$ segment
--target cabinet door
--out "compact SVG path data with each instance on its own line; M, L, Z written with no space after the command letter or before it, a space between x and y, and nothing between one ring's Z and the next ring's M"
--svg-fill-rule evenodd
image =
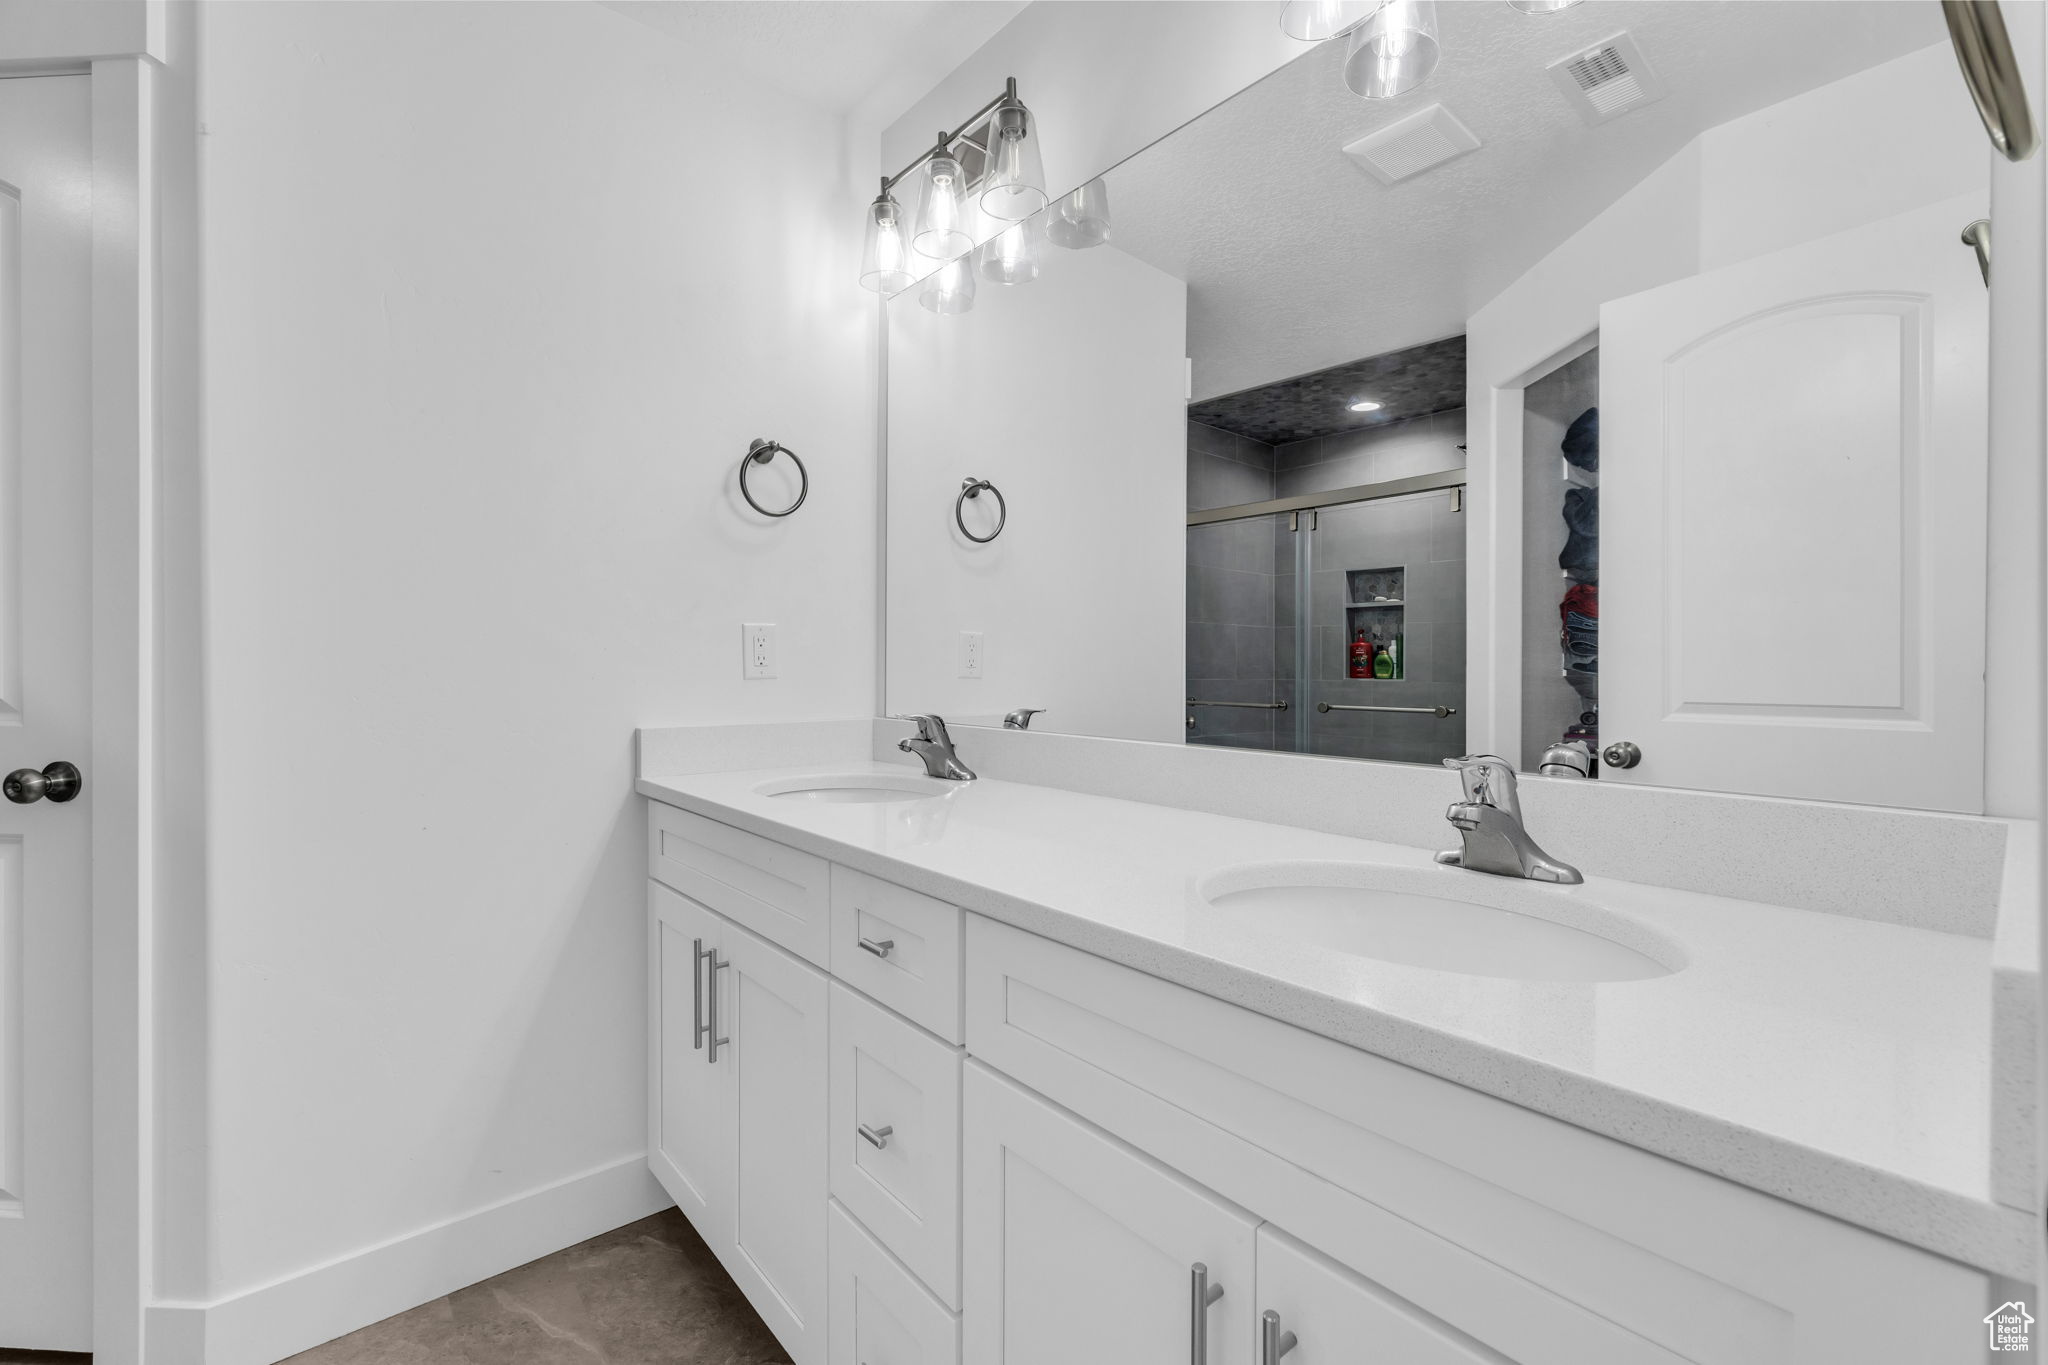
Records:
M733 1198L729 1271L797 1365L815 1365L825 1354L827 1209L828 1007L827 977L790 954L735 926L725 932L725 967L717 991L720 1034L731 1041L719 1050L717 1067L729 1070L733 1115Z
M1257 1234L1258 1310L1275 1315L1275 1333L1292 1333L1297 1341L1285 1350L1285 1365L1353 1365L1360 1361L1398 1361L1405 1365L1505 1365L1506 1358L1273 1228L1262 1225ZM1248 1358L1262 1365L1275 1365L1256 1354Z
M730 1066L712 1065L699 1022L706 1019L707 960L698 953L723 953L729 929L721 918L661 885L650 882L651 1039L650 1168L713 1250L723 1256L729 1248L734 1122Z
M959 1321L836 1201L830 1207L830 1365L959 1365Z
M981 1365L1066 1365L1085 1360L1131 1365L1222 1365L1250 1361L1254 1347L1254 1218L1038 1097L970 1061L964 1080L964 1357ZM1192 1267L1205 1264L1208 1282L1224 1291L1195 1318ZM1206 1333L1206 1351L1196 1348L1197 1330Z

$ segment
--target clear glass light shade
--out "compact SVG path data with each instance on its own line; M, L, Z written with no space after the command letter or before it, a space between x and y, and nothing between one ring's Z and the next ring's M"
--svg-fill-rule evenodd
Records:
M1435 0L1392 0L1349 34L1344 74L1347 86L1358 96L1375 99L1392 98L1417 88L1433 72L1440 55Z
M1383 0L1291 0L1282 7L1280 23L1287 36L1304 42L1319 42L1340 35L1370 16Z
M1578 4L1582 0L1506 0L1510 7L1526 14L1545 14L1554 13Z
M948 260L966 253L974 246L970 218L964 196L964 178L960 164L949 155L934 156L918 171L919 200L914 222L913 244L918 252L933 259Z
M989 169L980 198L980 209L992 218L1006 222L1022 222L1049 203L1035 121L1022 104L1006 104L998 108L988 125Z
M1036 223L1021 222L1010 225L978 248L975 254L976 268L981 277L993 283L1011 285L1029 282L1039 275Z
M912 256L900 207L894 199L885 194L871 203L867 217L865 244L860 279L861 286L881 294L892 294L913 283Z
M962 314L974 307L975 275L969 258L963 255L946 263L925 280L919 295L919 304L929 311L939 314Z
M1111 236L1111 218L1105 181L1097 178L1064 197L1047 213L1045 232L1049 240L1056 245L1069 249L1082 249L1107 243Z

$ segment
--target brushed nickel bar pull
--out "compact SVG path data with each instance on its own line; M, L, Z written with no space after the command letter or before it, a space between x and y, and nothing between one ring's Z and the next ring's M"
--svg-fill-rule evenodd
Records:
M887 1148L889 1137L893 1134L893 1125L884 1125L876 1129L863 1124L856 1127L858 1135L879 1150Z
M894 947L893 939L873 940L863 937L857 939L857 945L860 949L880 958L886 959Z
M1208 1308L1225 1294L1223 1286L1209 1284L1206 1263L1196 1262L1191 1265L1190 1330L1190 1365L1208 1365Z
M1974 248L1984 283L1989 286L1992 245L1990 219L1978 219L1967 225L1961 234L1961 241Z
M1966 83L1994 147L2011 162L2024 161L2036 150L2039 140L2014 52L1997 0L1942 0L1942 6L1954 49Z
M1335 711L1371 712L1432 715L1440 719L1458 714L1457 709L1442 705L1427 707L1408 707L1336 704L1319 702L1316 709L1320 714Z
M1282 1332L1281 1317L1277 1312L1269 1309L1263 1313L1261 1325L1262 1333L1260 1365L1278 1365L1280 1358L1298 1346L1298 1337L1291 1331Z
M1285 711L1289 709L1290 703L1285 700L1267 703L1232 701L1216 701L1200 700L1188 698L1185 705L1192 707L1220 707Z
M702 965L705 958L712 955L705 952L702 938L695 938L693 942L693 1049L702 1050L708 1029L703 1022L702 1001L703 992L702 977Z
M708 1063L716 1065L718 1049L731 1043L730 1037L720 1037L717 1032L718 1020L718 973L731 965L729 961L721 961L715 946L709 954L710 962L708 991L709 1019L706 1028L709 1044Z

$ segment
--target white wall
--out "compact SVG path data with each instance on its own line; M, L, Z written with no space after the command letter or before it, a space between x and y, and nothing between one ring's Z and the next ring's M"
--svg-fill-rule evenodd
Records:
M597 5L310 3L208 5L201 45L206 693L210 1232L174 1276L208 1317L208 1359L255 1359L299 1333L345 1329L470 1278L491 1257L521 1260L645 1204L643 805L631 792L631 734L637 725L873 713L874 307L853 282L875 135L785 98L750 100L706 48L687 48ZM810 463L810 502L788 521L766 522L739 504L733 470L754 435L783 439ZM779 623L781 678L743 682L737 641L743 619ZM398 1239L378 1274L293 1276ZM534 1191L599 1171L548 1200Z
M1473 515L1470 527L1472 744L1478 749L1520 752L1521 692L1522 386L1596 330L1601 303L1986 186L1989 149L1944 42L1708 130L1472 315L1468 329L1468 399ZM2032 814L2033 728L2001 727L1996 720L1986 748L1993 814ZM1992 694L2009 696L2008 715L2024 713L2020 694L2037 685L2024 669L2025 645L1993 655ZM1992 548L1993 559L2019 551L2039 530L2007 525ZM2015 623L2031 623L2038 611L2038 591L2031 603L2010 603ZM1993 452L1993 479L2017 457L2009 446Z
M991 724L1015 706L1046 707L1034 729L1176 741L1183 735L1185 396L1186 289L1182 282L1108 245L1079 251L1048 248L1039 279L1015 287L981 283L972 312L941 317L918 306L913 288L889 306L888 709ZM972 544L956 528L953 507L965 477L992 479L1009 503L1004 533L987 545ZM962 631L984 635L983 677L959 677ZM986 493L962 513L979 535L994 524Z
M930 146L937 131L951 129L1003 88L1005 77L1017 77L1020 96L1033 112L1041 131L1048 188L1057 194L1083 183L1304 53L1305 45L1285 37L1278 24L1280 6L1271 0L1043 0L1033 3L884 132L881 158L891 173Z

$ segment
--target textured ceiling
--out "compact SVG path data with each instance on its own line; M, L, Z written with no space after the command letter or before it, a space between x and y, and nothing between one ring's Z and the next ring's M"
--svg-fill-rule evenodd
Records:
M1462 332L1469 313L1707 128L1946 38L1939 6L1896 0L1594 0L1557 14L1529 17L1496 0L1448 0L1438 6L1444 56L1422 89L1392 101L1361 101L1342 84L1342 42L1319 47L1114 169L1108 176L1117 246L1187 281L1194 397L1224 394ZM1620 30L1631 31L1670 92L1662 101L1589 129L1565 103L1545 67ZM1392 186L1379 185L1342 152L1343 145L1438 101L1454 111L1482 141L1481 149Z
M1275 445L1464 408L1466 379L1466 342L1462 335L1361 360L1193 404L1188 419ZM1359 398L1379 402L1381 408L1369 413L1351 413L1348 405Z
M1024 0L602 0L606 7L688 43L717 45L721 60L773 91L840 114L859 112L885 123L893 120L1025 8Z

